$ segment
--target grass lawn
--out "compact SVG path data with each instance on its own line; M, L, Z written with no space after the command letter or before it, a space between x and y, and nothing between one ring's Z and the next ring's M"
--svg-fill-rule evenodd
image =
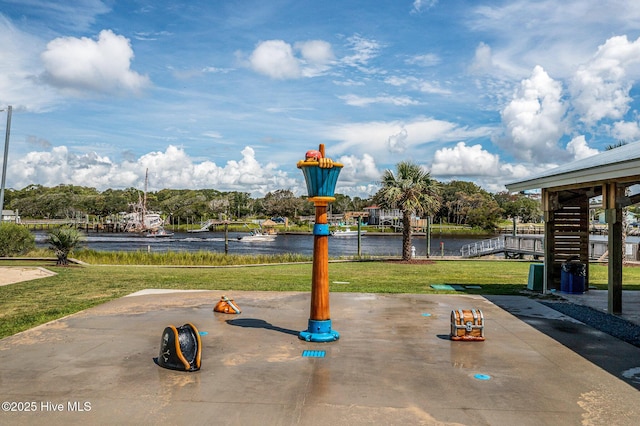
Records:
M226 291L311 291L311 263L207 268L197 267L143 266L120 265L55 267L54 262L13 261L0 261L1 266L20 265L41 266L56 272L55 276L0 287L0 339L38 325L143 289L205 289ZM435 261L429 264L408 264L395 261L331 262L329 268L330 291L335 292L411 293L444 293L429 287L433 284L460 284L481 286L481 289L465 289L468 294L518 294L526 288L530 263L514 261L461 261ZM603 265L590 265L590 285L605 290L607 285L607 267ZM640 290L640 267L625 267L623 274L624 288L630 290Z

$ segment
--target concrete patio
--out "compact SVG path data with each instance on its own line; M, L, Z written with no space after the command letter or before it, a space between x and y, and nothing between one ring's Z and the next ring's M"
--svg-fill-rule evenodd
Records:
M636 425L640 418L640 393L635 385L640 379L613 374L513 315L524 310L532 319L588 328L529 298L501 296L500 305L512 308L513 314L479 295L402 295L331 293L332 327L341 333L340 340L330 343L310 343L298 339L297 332L306 328L309 310L309 293L227 292L243 310L240 315L213 313L212 308L224 293L219 291L165 293L148 291L125 297L1 340L0 345L0 384L3 400L22 412L4 410L0 415L1 424L218 424L243 425L407 424L470 425ZM168 324L178 326L191 321L202 334L202 369L191 373L163 369L152 361L159 353L161 333ZM485 342L456 342L449 339L451 309L480 308L486 320ZM626 372L640 366L640 349L605 335L592 335L614 360L620 355ZM302 355L305 350L323 351L311 357ZM27 402L31 412L23 412Z

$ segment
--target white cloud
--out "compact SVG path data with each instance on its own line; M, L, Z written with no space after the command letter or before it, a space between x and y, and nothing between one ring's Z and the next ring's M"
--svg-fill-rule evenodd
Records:
M573 155L573 160L578 160L592 156L597 154L600 152L596 149L589 148L584 135L579 136L575 137L567 144L567 151Z
M315 40L296 42L294 46L282 40L267 40L259 43L249 58L250 65L255 71L275 79L294 79L302 77L314 77L322 74L329 69L334 57L330 43L320 40Z
M537 165L525 164L517 164L505 163L500 165L500 173L498 177L503 187L505 182L512 180L516 180L521 179L549 168L555 167L557 165L546 165L541 167Z
M101 0L78 0L71 2L54 2L46 0L9 0L8 3L15 3L10 7L18 9L23 8L26 16L40 16L45 22L52 22L65 28L74 31L87 31L95 24L96 16L109 13L111 9ZM29 22L28 17L25 21Z
M359 184L353 186L343 185L340 178L336 186L336 193L349 195L351 197L359 197L363 199L369 198L375 195L381 187L379 183L380 177L379 175L375 182Z
M363 198L367 198L375 194L380 188L381 173L373 157L368 154L364 154L360 157L352 155L341 156L336 160L344 165L339 177L336 188L336 193L346 194L352 197L357 196Z
M440 88L438 85L430 82L424 81L423 81L419 83L418 87L420 91L424 93L435 94L439 94L444 95L451 94L450 90Z
M522 81L511 101L502 112L502 122L505 128L505 134L501 137L494 138L495 142L517 158L521 160L546 162L559 153L557 144L565 129L563 121L566 108L562 101L562 85L549 77L542 67L536 66L533 71L530 78Z
M339 81L341 80L333 80L333 83L338 86L344 86L348 87L355 86L363 86L366 84L362 81L357 81L350 79Z
M381 173L377 166L373 157L368 154L363 154L360 158L354 155L340 156L336 161L344 165L339 178L340 185L354 185L360 182L371 180L379 181L381 177Z
M424 145L435 142L445 142L468 138L487 137L493 129L482 127L474 129L463 128L451 122L425 117L418 117L408 121L372 122L350 123L339 126L330 127L323 136L325 140L334 140L339 142L332 146L332 151L339 153L358 152L365 152L372 156L378 163L387 164L407 158L397 158L391 150L390 140L398 143L397 136L402 135L403 156L409 156L417 159L426 156Z
M299 42L295 43L296 50L299 50L303 58L310 63L319 64L325 64L334 59L334 55L330 43L320 40L311 40L309 41Z
M430 174L436 178L443 180L461 179L474 182L486 190L492 192L504 191L506 182L522 179L530 175L557 166L553 164L544 164L502 163L498 155L490 153L478 144L470 146L463 142L458 142L454 147L441 149L435 152Z
M340 96L337 98L344 100L347 105L361 107L368 106L372 104L390 104L400 106L416 105L420 103L406 96L388 96L366 97L362 97L351 94L349 95Z
M441 63L441 59L438 55L433 53L428 53L430 54L416 55L411 57L405 60L405 64L406 63L410 65L417 65L426 67L430 67L438 65Z
M481 145L477 144L472 146L467 146L465 142L458 142L454 148L443 148L435 152L431 169L432 176L494 176L500 173L499 166L499 156L491 153L483 149Z
M340 141L332 149L339 153L350 152L366 152L385 163L389 162L388 156L389 152L389 138L400 133L405 129L406 135L404 142L408 150L419 144L435 141L446 137L448 133L456 130L454 123L426 118L422 118L409 122L394 121L390 122L373 122L351 123L340 126L329 128L326 134L327 139Z
M431 82L426 81L415 77L405 77L391 76L384 79L385 83L398 87L407 86L414 90L416 90L424 93L435 94L449 94L452 92L446 89L442 89L437 83Z
M383 46L378 41L371 39L367 39L357 34L347 38L347 46L354 54L346 56L341 59L342 63L348 66L353 67L365 73L373 73L379 71L379 70L369 67L369 63L378 56L380 51Z
M529 164L500 163L498 172L493 175L486 175L474 176L470 175L458 177L454 176L451 178L459 178L465 180L471 180L478 185L488 191L494 193L506 190L505 183L507 182L521 180L531 175L558 166L554 164L543 164L545 165Z
M88 38L63 37L55 39L48 43L46 50L40 55L45 67L44 79L54 86L74 94L82 94L90 91L106 93L114 91L119 92L132 92L137 93L150 84L149 78L131 70L130 67L134 54L128 39L109 30L102 30L96 40Z
M273 163L261 163L256 160L254 148L246 147L241 151L242 159L238 161L233 160L227 161L226 166L219 166L210 161L195 163L181 147L169 146L165 152L158 152L146 154L139 159L137 163L146 168L153 170L158 180L157 186L164 188L209 188L214 187L223 191L235 190L260 194L264 194L271 190L290 187L298 182L294 179L288 178L286 173L277 170Z
M406 149L406 145L407 133L406 129L402 128L397 134L390 135L387 140L388 146L389 151L393 153L403 153Z
M492 52L491 47L483 42L481 42L476 48L474 58L472 63L470 67L470 71L474 73L488 73L492 71L494 67L492 56Z
M414 0L412 6L411 14L412 13L419 13L425 10L427 10L434 6L438 3L438 0Z
M8 163L8 168L11 179L11 186L18 188L25 187L35 182L47 186L56 186L62 183L96 187L101 185L100 182L114 171L114 166L108 158L99 156L94 153L79 155L70 153L66 146L58 146L49 151L30 152L21 158L15 159ZM114 175L113 178L118 180L127 187L127 175Z
M620 120L627 112L632 99L629 94L632 84L627 71L629 67L640 63L640 38L633 42L629 42L626 36L616 36L608 39L603 45L599 46L598 51L589 62L579 67L569 87L573 97L573 104L581 121L590 127L605 118Z
M12 105L16 111L23 110L39 112L50 109L58 100L54 90L47 87L39 86L36 76L41 73L41 66L38 55L45 43L35 36L22 31L16 27L0 13L0 58L4 58L0 62L0 99L3 105Z
M503 70L509 70L512 76L522 76L537 64L541 64L557 78L567 78L574 73L576 65L581 63L592 54L595 47L612 34L637 34L640 15L640 3L631 1L567 0L560 2L553 0L541 0L533 2L529 0L514 0L506 2L478 2L478 6L471 9L466 23L480 38L491 39L493 63Z
M9 163L10 186L16 188L25 187L35 182L45 186L56 186L60 183L94 187L100 190L111 188L143 187L145 171L149 170L149 190L156 190L167 188L214 188L224 191L236 191L250 192L254 196L261 196L272 190L300 185L299 180L291 178L272 163L261 163L255 157L255 151L250 147L246 147L241 151L242 159L238 161L230 160L222 167L211 161L195 162L182 148L171 145L164 151L150 152L135 160L115 163L110 159L92 152L80 155L70 152L66 146L55 147L50 151L31 152Z
M417 80L417 79L409 77L408 77L389 76L384 79L384 82L393 86L397 87L409 84L409 83Z
M204 136L215 139L219 139L223 138L222 134L218 132L214 131L206 131L208 132L204 132L203 135Z
M301 75L300 65L298 59L294 56L293 49L291 45L281 40L270 40L259 43L251 55L250 62L253 69L272 78L278 79L299 78Z
M624 141L635 141L640 139L640 130L639 123L634 121L632 122L619 121L614 123L611 132L611 136L617 140Z
M235 70L232 68L222 68L210 66L209 66L202 68L201 72L206 73L226 74L228 73Z
M150 32L138 32L134 33L134 37L136 40L147 41L155 41L159 39L175 35L171 32L167 31L152 31Z
M311 77L319 75L327 71L334 60L334 55L330 43L320 40L310 40L312 41L297 42L294 46L300 53L305 65L302 72L304 76Z

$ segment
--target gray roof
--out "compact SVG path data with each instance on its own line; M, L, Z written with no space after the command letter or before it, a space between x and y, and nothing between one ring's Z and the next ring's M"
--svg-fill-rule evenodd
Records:
M507 189L514 192L531 189L579 186L588 186L585 184L592 184L596 185L612 181L640 182L640 142L634 142L579 160L562 165L528 177L522 180L511 182L506 184Z

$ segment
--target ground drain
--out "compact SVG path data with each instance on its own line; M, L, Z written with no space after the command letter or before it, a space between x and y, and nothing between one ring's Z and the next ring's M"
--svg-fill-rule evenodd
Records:
M302 354L303 357L313 357L324 358L325 356L325 351L319 350L304 350Z

